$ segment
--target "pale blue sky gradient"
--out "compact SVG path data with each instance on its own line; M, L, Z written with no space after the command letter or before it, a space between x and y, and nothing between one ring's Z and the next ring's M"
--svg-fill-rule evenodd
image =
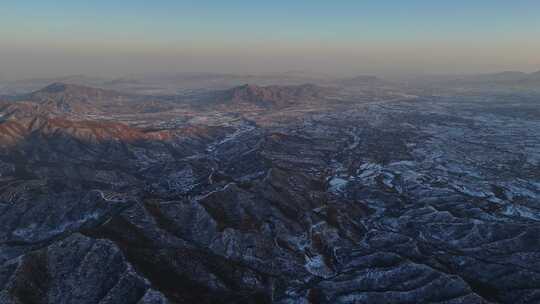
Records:
M370 73L417 72L468 72L507 69L540 70L540 0L461 0L447 1L429 0L388 1L350 0L334 1L301 0L247 1L243 0L215 1L160 1L124 0L110 1L44 0L0 1L0 64L8 67L2 72L25 77L32 72L32 65L36 66L36 74L52 73L95 72L111 73L111 63L118 74L161 68L199 70L209 71L213 69L236 72L265 72L291 67L305 69L353 73L365 71ZM62 65L62 58L71 63Z

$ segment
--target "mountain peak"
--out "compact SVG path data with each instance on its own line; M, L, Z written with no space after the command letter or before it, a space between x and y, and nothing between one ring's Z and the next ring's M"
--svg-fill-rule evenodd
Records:
M70 93L76 95L93 95L99 93L115 93L117 92L110 91L103 89L90 87L74 84L70 84L62 82L55 82L41 89L36 91L31 94L51 94Z
M236 88L240 89L244 89L255 90L261 88L260 86L253 84L248 83L243 85L242 85Z
M115 99L122 96L128 96L125 94L114 91L75 84L71 84L63 82L55 82L39 90L33 92L26 96L30 101L40 102L60 98L63 100L94 101L99 101Z
M323 96L324 89L315 85L310 84L290 86L260 86L252 84L246 84L226 91L225 98L227 100L235 102L250 103L262 105L271 105L284 106L298 101L311 99Z
M534 79L540 79L540 71L536 71L538 72L534 72L529 75L529 77L533 78Z
M240 86L230 89L230 90L233 94L244 93L257 94L258 92L262 92L264 89L265 88L252 84L245 84Z
M14 100L20 102L12 105L11 104L12 112L24 116L31 116L36 114L48 116L54 116L70 114L97 113L100 107L105 103L112 104L121 98L128 95L108 90L61 82L55 82L45 87L25 95L17 96Z
M56 93L67 90L68 84L60 82L56 82L47 86L42 89L38 90L39 91L51 93Z

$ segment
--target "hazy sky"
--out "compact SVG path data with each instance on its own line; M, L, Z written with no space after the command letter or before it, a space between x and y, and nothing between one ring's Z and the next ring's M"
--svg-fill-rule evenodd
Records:
M95 0L91 1L63 0L0 0L0 79L53 76L72 74L113 75L148 72L202 71L263 73L291 70L305 70L317 72L357 74L488 72L502 70L540 71L540 0L376 0L275 0L271 1L223 0L216 1L148 0Z

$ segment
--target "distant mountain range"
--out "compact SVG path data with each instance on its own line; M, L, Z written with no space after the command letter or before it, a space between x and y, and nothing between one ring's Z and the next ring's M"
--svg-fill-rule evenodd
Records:
M153 96L124 93L116 91L73 84L59 83L54 83L32 93L0 99L0 112L6 117L15 117L19 118L40 115L49 117L86 115L91 114L144 113L166 111L182 105L188 106L221 107L238 107L247 106L271 109L284 107L315 100L324 100L333 89L310 84L285 86L260 86L248 84L225 90L212 91L205 94L196 95L190 104L186 102L179 96Z
M40 90L33 92L27 96L23 96L22 99L38 103L38 104L49 107L54 111L63 112L86 112L95 111L97 107L98 107L104 103L110 103L114 101L119 101L125 98L131 98L129 95L113 91L71 84L59 83L54 83Z
M491 84L500 85L540 85L540 71L532 73L527 73L516 71L504 71L504 72L485 74L467 76L459 78L458 81L462 83L478 84L479 83Z
M73 116L93 114L100 114L153 112L170 109L171 105L165 101L160 101L156 103L156 97L152 96L144 96L85 86L75 84L59 83L54 83L41 89L28 94L24 94L7 98L0 102L0 113L3 113L4 117L14 117L19 118L39 115L48 117L65 116Z
M52 78L39 78L4 82L0 84L0 95L19 95L31 91L36 91L52 83L67 83L118 91L149 95L172 95L181 92L223 90L247 83L259 86L284 85L301 85L305 83L328 86L359 86L385 84L384 80L375 76L365 75L344 78L340 78L324 75L289 71L291 72L258 75L242 74L196 73L164 73L154 74L134 75L117 78L99 78L80 75Z
M174 96L152 96L131 94L74 84L54 83L38 90L27 94L0 99L0 145L12 145L30 137L35 137L66 136L87 142L98 142L119 140L123 142L138 141L166 140L178 132L168 130L139 128L114 120L112 114L148 114L159 113L167 115L173 110L178 109L193 113L204 113L208 110L244 111L254 110L261 111L281 109L290 106L319 101L324 102L326 97L331 93L332 89L309 84L285 86L258 86L248 84L225 90L214 91L209 94L204 94L188 102ZM205 135L205 130L195 131ZM189 130L190 134L195 130Z
M376 76L366 75L360 75L362 76L357 76L349 78L338 79L338 80L333 82L335 85L352 87L359 86L368 86L383 85L388 84L388 82Z

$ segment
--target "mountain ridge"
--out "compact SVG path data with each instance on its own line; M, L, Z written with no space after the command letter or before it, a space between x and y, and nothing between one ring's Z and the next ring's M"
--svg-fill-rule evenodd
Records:
M281 108L293 105L302 102L326 98L332 89L312 84L308 84L284 86L280 85L260 86L252 84L245 84L230 89L218 92L212 96L213 102L218 104L247 105L251 105L264 108Z

